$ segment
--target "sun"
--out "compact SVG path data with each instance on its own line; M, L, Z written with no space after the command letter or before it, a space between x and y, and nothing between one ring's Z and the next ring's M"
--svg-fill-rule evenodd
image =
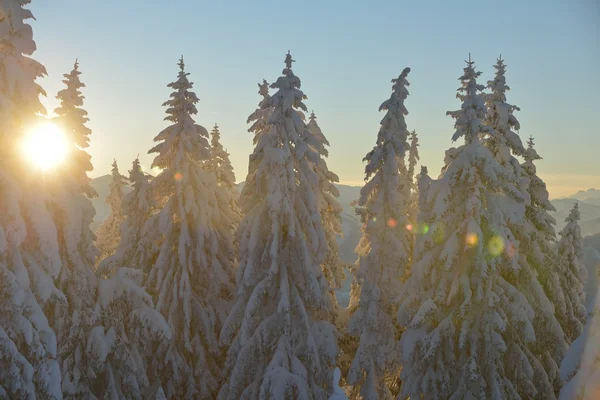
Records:
M25 156L35 165L43 170L51 169L62 163L65 159L69 149L67 140L63 131L55 124L48 121L33 127L26 135L22 144L22 149Z

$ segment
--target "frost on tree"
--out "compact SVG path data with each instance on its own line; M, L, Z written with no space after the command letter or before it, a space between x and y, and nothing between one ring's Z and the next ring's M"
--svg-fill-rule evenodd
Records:
M68 157L64 162L47 176L52 196L52 208L58 235L58 246L62 267L57 281L68 301L55 307L52 324L58 336L58 356L61 368L63 397L70 399L115 399L127 398L138 399L147 398L145 392L149 385L141 353L152 340L168 336L169 332L159 312L155 310L151 298L140 288L141 278L139 272L122 269L106 280L99 280L93 272L97 249L94 245L94 235L89 228L95 213L88 196L95 195L86 173L92 169L89 154L85 151L91 132L85 125L88 120L86 111L82 109L83 99L80 89L85 86L79 80L78 64L65 77L66 88L57 94L61 104L55 111L58 123L62 125L71 147Z
M138 158L132 163L132 168L129 172L129 179L132 189L122 200L122 214L123 222L120 228L120 240L114 254L102 260L98 266L97 272L98 276L112 276L117 269L123 266L138 269L148 274L152 261L152 241L156 235L145 229L146 225L152 226L152 217L157 207L157 203L150 190L150 182L151 176L143 171Z
M361 216L363 235L356 250L359 257L357 279L361 286L359 302L350 319L348 330L350 335L360 338L348 375L348 383L360 389L360 395L366 399L388 399L393 396L385 382L387 376L397 374L400 358L397 343L398 328L395 321L396 308L393 302L409 272L411 245L411 234L407 227L409 223L410 184L406 176L405 153L409 146L407 142L408 133L405 118L408 112L403 104L408 95L408 82L406 78L411 69L405 68L397 79L392 79L393 85L391 97L380 105L379 111L387 111L382 120L375 147L365 156L365 185L361 190L357 212Z
M38 97L46 93L34 80L46 74L45 67L28 57L36 50L31 27L25 21L34 16L24 7L29 1L1 0L0 5L0 39L3 44L0 53L0 137L2 144L0 151L0 398L36 398L61 399L60 370L56 359L57 351L56 336L49 324L45 308L64 298L53 282L60 270L55 227L45 204L47 199L41 174L30 165L26 165L18 148L23 137L23 129L38 121L37 113L42 114L46 113Z
M337 238L342 236L341 217L342 208L338 201L339 192L335 184L339 181L339 177L328 169L326 159L329 155L328 150L329 143L318 124L314 112L312 112L307 125L308 131L312 135L310 143L314 143L313 148L318 151L321 157L315 169L319 179L319 188L317 193L322 225L325 232L327 246L324 261L321 267L323 272L321 286L321 290L328 293L326 298L328 303L324 309L328 311L329 315L322 315L323 319L334 321L338 327L343 329L339 324L339 307L334 291L341 288L345 278L344 265L340 257Z
M269 125L269 117L274 107L266 105L270 103L269 85L264 78L262 84L258 84L259 90L258 94L262 96L262 100L260 101L257 109L248 117L247 122L252 124L248 131L254 133L253 144L257 145L260 135L268 132L270 128Z
M226 217L219 206L216 177L202 166L210 156L207 130L194 122L193 116L197 114L196 104L199 100L193 91L182 58L179 62L180 70L176 81L167 85L175 91L163 105L167 107L165 120L172 123L155 137L156 146L148 152L157 154L151 166L160 168L162 172L152 180L150 190L162 207L153 218L161 234L153 244L155 252L145 286L154 298L157 309L163 314L173 333L172 340L164 347L159 348L156 356L152 358L152 367L163 383L164 394L169 398L214 398L219 387L221 352L218 345L218 333L225 318L234 290L233 268L230 264L234 248L229 234Z
M530 287L521 289L515 285L518 277L531 267L522 262L514 232L525 211L522 198L509 170L500 165L483 143L496 132L484 124L486 109L482 95L483 86L476 82L480 74L468 60L457 96L462 102L461 110L448 112L455 120L454 141L464 137L464 146L448 149L442 174L438 180L431 181L422 173L419 180L425 228L418 237L411 276L401 292L398 324L407 327L400 340L403 364L401 375L402 387L401 398L478 399L554 398L554 390L543 367L531 349L539 336L533 326L538 304L530 304L523 290L540 291L538 282L528 281Z
M112 166L112 172L111 170L112 179L109 187L110 191L106 199L106 203L110 206L111 212L107 218L101 224L96 233L97 238L96 243L100 254L99 261L113 254L119 244L120 236L120 227L124 217L122 213L121 207L124 195L124 189L128 184L126 178L120 174L116 160L114 160Z
M221 342L229 348L225 372L228 378L219 394L219 399L327 399L331 392L332 375L337 351L335 328L331 322L314 317L326 311L327 297L320 284L322 277L321 265L327 248L325 231L321 223L318 194L320 179L315 170L321 159L315 148L316 144L302 119L300 110L306 111L300 79L292 72L292 58L288 52L281 77L270 86L278 91L260 105L262 110L272 109L268 123L269 129L260 131L255 149L250 158L248 176L240 200L243 218L237 232L239 247L236 301L221 334Z
M587 317L587 321L582 333L571 345L564 359L561 364L560 371L561 377L565 383L560 392L559 400L595 400L599 398L600 394L600 291L593 300L591 311Z
M582 334L582 330L584 325L586 316L584 286L587 273L586 267L583 263L583 246L581 233L581 229L579 225L580 215L578 203L576 203L565 221L566 225L559 233L560 239L557 246L560 285L564 296L564 302L555 305L555 310L557 318L562 327L567 339L568 343L570 343Z

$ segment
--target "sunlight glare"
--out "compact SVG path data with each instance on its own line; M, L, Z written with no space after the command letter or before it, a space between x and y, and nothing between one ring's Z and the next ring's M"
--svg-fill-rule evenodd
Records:
M51 169L64 161L68 152L68 143L64 134L56 124L50 122L46 122L36 126L28 132L24 139L22 149L26 157L34 164L43 170Z

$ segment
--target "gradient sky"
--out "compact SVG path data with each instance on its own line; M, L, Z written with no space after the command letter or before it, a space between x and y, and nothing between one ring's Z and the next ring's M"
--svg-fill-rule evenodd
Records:
M144 166L150 166L153 157L146 154L156 134L165 127L163 106L171 91L165 86L176 78L178 57L183 54L199 99L197 121L209 130L216 121L220 125L223 143L230 153L238 180L245 180L253 135L247 132L246 118L258 104L257 83L264 78L272 82L281 74L285 52L290 49L295 60L294 73L301 78L309 109L314 109L320 125L331 144L329 167L347 184L361 184L363 177L362 157L373 147L382 116L377 107L391 94L391 81L407 66L411 66L407 121L409 129L418 130L422 163L428 166L432 176L437 176L446 149L452 146L453 120L444 113L461 107L455 95L469 51L482 75L481 84L493 77L495 60L501 53L508 67L509 102L520 107L521 138L533 135L542 158L537 167L555 198L600 184L600 4L597 0L413 1L242 1L52 0L35 0L29 5L37 20L32 23L38 50L33 56L47 67L49 76L40 81L50 96L43 101L50 111L57 105L54 95L62 86L62 74L71 70L75 57L79 59L93 134L90 151L95 168L92 177L108 173L114 157L125 174L138 152Z

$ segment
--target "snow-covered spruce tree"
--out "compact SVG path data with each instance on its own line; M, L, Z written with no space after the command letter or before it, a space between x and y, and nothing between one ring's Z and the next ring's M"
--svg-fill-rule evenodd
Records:
M486 145L500 164L504 167L508 167L514 170L517 179L521 178L521 168L519 163L515 156L524 156L525 149L519 136L514 130L520 130L520 123L514 115L514 111L520 111L518 107L507 103L506 92L511 89L506 83L506 67L501 57L499 57L494 67L496 71L494 79L487 82L487 87L490 92L485 97L487 109L486 124L496 132L486 140Z
M202 164L211 157L207 130L194 122L193 116L197 114L196 104L199 100L192 89L182 58L179 62L180 70L176 81L167 85L175 91L163 105L167 107L165 120L172 123L154 138L158 144L148 152L157 154L152 165L163 170L150 183L154 197L164 204L153 219L158 223L161 235L145 286L154 298L157 308L162 313L172 330L173 336L167 347L158 349L159 357L152 357L152 370L159 373L167 398L191 398L213 399L219 387L221 353L218 344L218 333L226 316L234 289L231 261L234 250L229 234L228 222L220 209L215 175L205 170Z
M555 235L553 227L554 221L543 208L547 206L551 207L545 185L535 173L535 166L528 161L522 167L515 156L524 156L527 161L530 156L537 159L537 154L532 150L526 150L515 130L520 129L520 124L514 114L519 108L506 102L506 92L510 89L505 78L506 66L500 57L494 66L496 73L493 80L488 81L489 94L485 95L487 110L486 124L495 133L486 139L485 144L499 164L512 174L511 180L523 195L518 199L520 207L525 205L527 210L524 222L520 221L512 229L520 249L520 263L527 264L528 268L523 268L514 280L514 284L525 294L536 312L534 324L537 338L532 350L542 362L549 377L558 392L561 383L558 373L558 366L566 349L562 331L554 314L554 304L565 304L561 288L550 243ZM539 217L542 224L534 221ZM538 288L531 291L531 287ZM541 282L542 288L537 285ZM543 205L541 210L538 205Z
M219 399L326 399L331 392L332 377L337 351L335 328L331 322L315 318L327 304L327 295L321 288L321 268L327 248L325 231L322 227L318 199L319 177L314 168L319 164L319 154L307 140L312 137L301 117L301 110L306 111L300 79L292 72L292 58L288 52L283 73L271 87L277 89L276 93L261 105L262 110L273 108L268 122L269 130L260 131L257 144L250 158L248 177L240 201L243 218L237 232L239 244L239 267L237 273L237 299L221 334L221 342L229 347L226 368L227 381L219 393Z
M257 109L248 117L247 122L252 124L248 131L254 133L253 144L257 145L260 135L264 133L268 133L270 128L269 123L269 118L273 108L272 106L266 106L270 103L269 85L264 78L262 84L258 84L259 89L258 93L264 98L259 103Z
M416 186L415 169L417 164L419 160L419 155L418 146L419 148L417 132L414 129L410 134L410 142L408 152L408 161L407 176L410 180L410 187L412 191L416 191Z
M341 217L342 208L338 201L339 193L335 183L339 182L339 177L328 169L326 159L329 155L328 150L329 143L318 124L314 112L312 112L307 127L315 144L313 147L318 151L321 157L319 162L316 166L316 172L319 178L319 189L317 193L322 225L325 231L327 247L322 266L323 275L322 292L329 290L328 297L329 303L325 309L333 314L328 317L340 328L344 328L337 324L338 320L339 307L334 291L340 289L345 278L344 265L340 257L337 237L342 236ZM321 318L328 318L324 314Z
M529 267L520 263L519 249L512 227L522 220L525 208L512 174L495 160L492 153L484 146L483 139L495 134L494 130L482 124L487 113L477 78L480 74L468 60L457 96L462 102L461 110L448 112L455 120L454 141L464 136L465 144L447 151L446 162L439 180L426 184L424 210L432 224L419 237L411 276L401 292L398 322L407 327L401 338L402 356L402 398L479 399L554 398L554 391L541 364L529 348L538 338L534 329L535 305L529 303L525 294L516 287L509 277ZM530 282L529 290L537 291L540 283ZM513 244L510 251L503 251L504 244Z
M410 140L408 152L408 164L406 177L410 188L409 217L409 220L411 225L411 229L416 225L416 221L418 210L418 199L417 178L415 175L415 169L419 159L419 155L418 146L419 148L417 132L414 129L410 134Z
M404 102L408 95L408 82L406 78L411 69L405 68L397 79L393 79L393 90L390 98L381 104L379 110L387 112L382 120L375 147L365 157L365 185L361 190L357 212L361 216L363 235L355 251L359 255L357 279L361 286L359 302L350 319L348 330L350 335L361 338L348 374L348 383L360 389L360 395L366 399L389 399L392 395L385 383L386 375L397 375L400 359L397 344L399 330L395 322L396 307L394 301L409 271L411 244L410 232L407 228L410 197L409 179L401 173L406 174L404 155L409 146L407 142L408 133L405 120L406 110Z
M564 307L556 307L556 312L557 318L565 334L568 343L570 343L582 334L582 330L585 323L586 314L585 303L584 286L587 273L586 269L582 262L583 256L583 246L581 233L581 229L579 225L580 217L579 206L576 202L565 221L567 225L559 232L560 238L557 248L560 285L565 298Z
M556 221L549 213L556 210L549 200L549 195L544 182L537 174L536 167L534 161L542 159L534 148L534 140L530 137L524 156L524 161L521 165L523 174L526 179L527 185L528 199L523 229L519 231L517 237L520 242L522 262L531 266L535 273L528 276L521 274L518 278L521 284L530 281L538 281L542 286L543 290L530 291L525 292L532 304L537 301L540 305L533 307L537 310L535 323L537 335L537 339L533 351L542 362L555 389L557 394L562 384L558 369L568 347L563 330L558 321L555 314L557 309L566 309L565 296L561 287L559 269L554 242L556 238L555 227ZM531 268L523 271L530 272Z
M220 131L216 124L211 132L210 153L210 158L204 164L205 169L214 174L217 182L217 195L222 216L227 223L225 227L224 240L232 240L235 230L240 219L239 207L237 203L238 193L236 187L236 180L233 168L230 161L229 155L220 142ZM234 254L231 254L231 259L228 264L228 268L233 268L234 264ZM231 270L232 277L236 274Z
M0 40L3 44L0 50L0 182L0 398L61 399L59 366L56 360L56 336L49 324L44 308L64 298L52 282L60 270L56 230L45 203L47 199L40 171L25 162L21 156L20 146L26 128L38 122L37 113L46 113L38 97L46 93L34 80L46 74L44 67L29 57L36 49L31 27L25 21L33 17L30 11L24 8L30 1L2 0L0 4Z
M110 206L111 212L107 218L102 223L99 227L96 233L96 245L98 248L100 256L98 262L113 254L119 244L120 236L120 226L124 219L121 208L124 195L124 189L128 184L126 178L120 174L116 160L114 160L112 166L112 172L111 170L112 179L109 187L110 191L106 199L106 203Z
M218 125L216 123L212 130L210 133L211 138L210 145L210 157L204 165L207 170L215 173L217 178L217 184L231 188L235 186L235 175L229 158L229 154L223 147L220 141L221 136Z
M88 120L86 111L82 109L83 99L80 89L85 86L79 79L78 62L70 73L64 75L66 88L60 91L57 96L61 104L54 112L59 116L54 120L62 127L70 146L68 157L63 163L47 175L52 195L53 217L57 227L59 248L62 266L58 282L59 287L67 297L68 302L55 310L52 324L57 334L62 377L62 388L65 398L82 398L91 396L94 374L100 367L98 362L86 356L88 334L99 321L98 312L94 309L95 297L98 283L93 271L97 250L94 244L95 236L89 227L95 214L93 206L88 197L97 196L95 190L90 186L87 172L92 170L91 158L85 150L89 144L90 129L85 126Z
M595 400L599 398L600 392L600 291L593 300L591 310L587 317L587 322L581 334L571 345L564 359L561 364L560 371L562 379L566 382L562 388L560 393L559 400Z
M97 270L98 276L112 277L120 267L129 267L141 270L147 274L152 263L152 240L157 236L144 230L145 225L151 218L157 207L156 201L150 190L150 182L151 176L143 171L138 158L132 162L132 168L129 172L129 181L133 190L125 195L122 201L122 212L123 222L120 228L120 240L114 254L101 261Z
M80 80L77 62L72 72L65 75L66 88L57 94L61 105L54 111L58 116L56 120L62 126L71 146L68 158L47 177L51 188L54 220L57 227L59 252L62 263L58 284L69 301L54 308L52 324L58 336L58 355L61 369L63 397L69 399L115 399L127 398L138 399L147 398L145 391L149 384L140 351L152 340L168 336L169 332L160 314L155 310L150 297L140 288L141 275L135 271L124 269L107 280L98 280L93 270L97 249L94 245L94 236L89 227L94 216L94 209L88 197L96 193L91 187L86 173L92 169L89 154L85 151L91 132L85 125L88 120L86 111L81 108L84 99L79 89L84 87Z

